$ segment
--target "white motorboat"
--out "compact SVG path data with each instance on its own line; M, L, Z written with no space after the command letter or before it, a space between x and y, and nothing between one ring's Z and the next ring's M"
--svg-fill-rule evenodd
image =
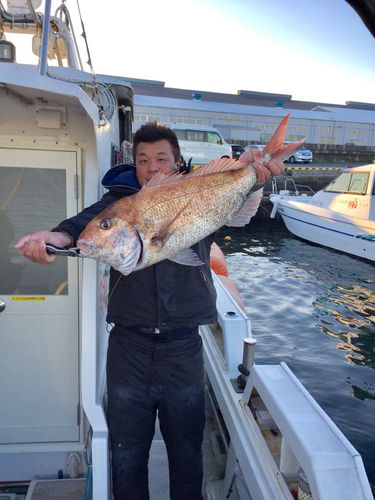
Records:
M274 205L271 214L271 218L275 217L276 213L280 214L288 230L302 239L369 260L375 261L375 165L371 164L358 167L345 169L331 182L323 189L311 196L305 193L301 194L285 190L270 195L270 200Z
M33 230L53 227L63 219L74 215L102 195L101 179L131 140L131 122L133 114L133 89L124 79L87 73L82 68L74 34L74 26L64 0L54 16L50 15L50 1L46 0L44 14L36 12L38 0L28 0L24 7L9 0L7 12L0 1L0 151L0 219L1 227L0 304L1 359L0 368L0 498L33 500L43 498L111 500L110 454L106 416L106 389L105 368L108 333L105 318L108 271L105 265L90 259L82 261L74 257L61 257L49 266L39 266L19 256L13 245L17 239ZM216 453L208 439L204 442L206 498L240 500L292 500L292 491L301 490L305 498L337 500L372 500L371 488L360 455L285 365L253 365L254 346L249 319L219 279L215 278L217 294L218 324L201 328L207 377L207 419L215 423ZM150 486L154 500L167 500L168 484L165 461L160 474L159 447L164 444L157 439L152 448L150 468ZM34 52L39 55L38 63L17 64L13 44L4 38L3 34L33 35ZM210 464L220 458L221 474L214 474ZM47 65L47 60L57 61L57 65ZM26 487L23 494L13 488Z

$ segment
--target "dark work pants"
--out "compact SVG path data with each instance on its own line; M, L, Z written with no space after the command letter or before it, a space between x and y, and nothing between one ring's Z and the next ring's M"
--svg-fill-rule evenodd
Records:
M115 500L149 500L148 479L148 466L149 452L155 429L156 416L158 411L160 427L168 452L171 500L200 500L203 474L202 455L201 447L205 422L204 393L204 376L202 342L197 329L181 338L170 340L164 340L156 335L147 337L130 331L123 327L115 326L110 335L107 361L108 413L112 459L112 468L113 490Z

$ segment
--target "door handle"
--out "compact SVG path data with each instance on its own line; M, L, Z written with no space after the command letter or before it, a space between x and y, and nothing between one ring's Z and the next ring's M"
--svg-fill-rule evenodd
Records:
M1 298L0 300L0 313L4 311L6 307L6 305L5 300L4 302Z

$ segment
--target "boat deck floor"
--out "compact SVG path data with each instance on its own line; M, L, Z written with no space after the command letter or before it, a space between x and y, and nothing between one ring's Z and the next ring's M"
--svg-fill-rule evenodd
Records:
M211 418L207 416L203 444L203 457L204 475L202 492L204 500L222 500L221 487L225 472L225 465L226 455L223 449L219 432L214 429ZM84 500L84 496L86 481L84 477L80 479L40 480L32 482L25 497L16 495L18 500ZM149 470L149 480L150 500L169 500L169 482L168 459L165 445L158 424L157 426L150 453Z
M221 440L218 431L214 430L211 419L207 417L204 434L204 438L202 447L203 451L203 465L204 469L203 490L202 490L204 499L215 500L222 500L223 497L215 495L214 491L220 489L215 483L219 485L225 474L225 464L226 456L221 447ZM169 500L169 482L168 461L166 449L162 436L158 428L154 437L151 449L149 467L149 478L150 500ZM207 493L207 487L210 493Z

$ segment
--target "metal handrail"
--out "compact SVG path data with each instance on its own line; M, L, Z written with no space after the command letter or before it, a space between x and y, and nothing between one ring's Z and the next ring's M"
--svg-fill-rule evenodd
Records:
M297 184L295 183L294 179L288 178L286 178L284 184L284 190L289 190L287 189L287 185L288 181L290 183L291 181L293 188L290 193L292 195L299 195L300 193L299 189L297 188L304 188L309 191L313 194L315 194L315 192L310 186ZM278 189L277 180L274 176L272 179L272 194L278 194Z

